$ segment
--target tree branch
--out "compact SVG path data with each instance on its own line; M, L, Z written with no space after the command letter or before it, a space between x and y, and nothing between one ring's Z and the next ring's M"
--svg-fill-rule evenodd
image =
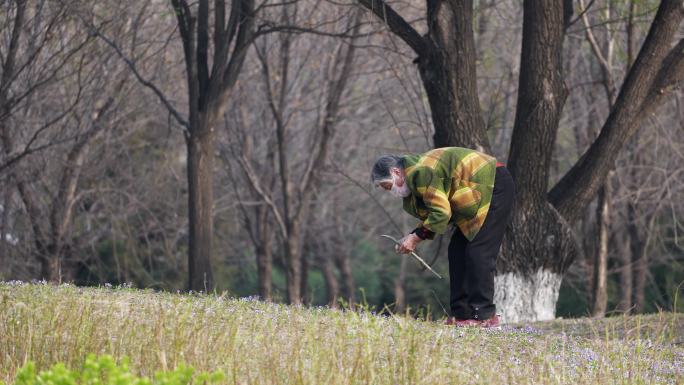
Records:
M214 3L214 52L215 54L222 45L226 33L225 28L226 28L225 21L225 0L215 0Z
M609 48L608 57L604 56L592 30L589 25L589 21L586 12L582 12L581 18L586 28L585 32L587 40L590 44L592 51L597 59L601 68L602 72L604 78L602 82L606 91L609 101L609 105L612 105L616 91L611 71L610 57L611 53ZM584 0L579 0L580 5L584 7ZM612 45L611 40L607 44ZM612 36L607 39L612 40ZM589 8L587 7L585 11Z
M566 30L571 26L584 17L585 13L589 11L593 4L594 4L595 0L590 0L589 4L585 8L583 4L582 5L583 9L578 16L571 20L568 19L572 16L572 12L570 12L572 9L572 1L564 1L564 5L566 9L564 14L566 22L565 23L565 28Z
M392 8L382 0L358 0L360 4L372 12L389 27L390 31L394 33L408 44L414 51L417 55L422 56L427 52L428 46L422 36L402 17Z
M19 42L24 26L24 20L26 4L26 1L17 1L17 8L14 20L14 24L11 36L7 55L5 60L2 64L3 73L0 82L0 91L1 93L0 100L5 101L7 92L9 91L9 86L10 80L14 75L14 70Z
M255 172L251 167L248 161L244 157L244 155L240 155L236 157L246 176L252 187L257 193L271 209L278 224L282 236L286 238L288 235L287 227L275 203L261 186Z
M198 77L198 83L200 100L199 101L200 106L204 106L206 101L204 100L207 96L206 90L209 82L208 55L208 42L209 38L208 33L209 25L209 9L208 0L200 0L199 3L197 20L197 43L196 58ZM215 35L220 33L221 29L215 28Z
M684 39L681 39L672 49L668 55L664 60L653 84L641 108L641 114L642 118L654 112L657 107L662 104L664 98L670 94L674 90L679 88L684 80Z
M188 134L190 127L188 121L184 119L178 110L170 102L159 88L150 81L144 78L139 72L134 62L123 54L120 48L111 40L105 36L99 31L94 28L92 34L100 38L115 51L120 58L124 61L140 83L153 91L158 98L180 125L186 135Z
M299 190L300 195L305 197L310 194L313 190L310 185L315 176L316 168L323 166L326 156L328 143L333 134L334 129L337 121L341 98L352 71L355 49L353 41L347 47L346 52L342 52L343 45L342 43L333 61L333 66L337 67L341 65L341 70L337 71L337 68L332 72L341 74L329 81L329 87L324 119L322 123L322 133L316 155L309 158L305 173L303 175ZM359 21L361 14L360 12L349 22L355 34L360 27ZM300 204L296 216L300 215L303 204Z
M670 44L684 17L684 9L680 1L672 0L663 0L653 21L650 30L634 63L626 78L609 116L598 137L576 163L551 190L548 195L549 200L568 221L572 223L580 217L584 209L595 196L624 144L639 126L645 111L652 110L663 98L652 101L647 100L651 95L654 85L660 84L663 79L670 79L666 65L679 64L681 52L670 51Z

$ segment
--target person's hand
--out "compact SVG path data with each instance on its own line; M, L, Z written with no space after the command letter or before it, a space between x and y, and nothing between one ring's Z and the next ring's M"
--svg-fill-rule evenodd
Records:
M411 252L415 250L417 245L422 239L415 234L411 233L399 240L399 244L395 247L396 252L402 254L406 254Z

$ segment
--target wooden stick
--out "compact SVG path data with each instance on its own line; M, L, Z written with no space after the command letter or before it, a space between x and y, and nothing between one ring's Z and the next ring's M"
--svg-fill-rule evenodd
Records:
M413 251L409 254L411 255L421 263L424 267L428 269L433 273L439 278L442 279L442 277L436 272L418 255ZM396 245L400 245L400 242L396 239L389 235L384 235L384 234L379 236L387 238L393 241Z

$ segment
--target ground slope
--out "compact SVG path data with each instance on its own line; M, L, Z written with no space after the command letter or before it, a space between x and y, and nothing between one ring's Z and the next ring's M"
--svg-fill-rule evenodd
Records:
M58 361L76 369L89 353L128 356L135 372L148 376L157 370L173 368L181 362L203 371L224 370L227 383L254 384L619 384L684 383L684 315L667 313L644 316L614 317L598 321L589 319L561 320L545 323L506 326L497 331L455 328L399 316L378 316L366 311L355 312L264 303L253 299L235 299L212 295L183 295L122 288L84 288L12 282L0 284L0 381L11 383L17 369L30 359L43 369Z

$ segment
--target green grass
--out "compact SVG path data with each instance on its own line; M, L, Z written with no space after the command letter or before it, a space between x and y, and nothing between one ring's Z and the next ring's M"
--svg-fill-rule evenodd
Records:
M88 354L110 354L117 360L128 356L131 371L141 376L153 377L155 372L172 370L182 364L189 365L199 372L223 371L227 384L556 384L623 384L684 383L684 315L668 313L628 317L613 317L598 321L589 319L561 320L546 323L506 326L499 331L447 327L438 322L424 321L402 316L378 316L371 312L299 307L214 295L183 295L122 288L80 288L69 285L0 283L0 382L13 383L18 369L32 360L39 371L61 362L71 369L82 368Z
M170 371L157 371L153 378L135 376L128 366L128 358L125 357L117 362L111 355L104 355L97 357L90 353L86 358L84 365L76 370L69 369L62 363L57 363L45 370L37 371L34 362L29 362L19 369L16 376L15 385L153 385L201 385L219 384L225 379L224 375L220 370L213 373L196 373L193 368L181 364L176 368Z

